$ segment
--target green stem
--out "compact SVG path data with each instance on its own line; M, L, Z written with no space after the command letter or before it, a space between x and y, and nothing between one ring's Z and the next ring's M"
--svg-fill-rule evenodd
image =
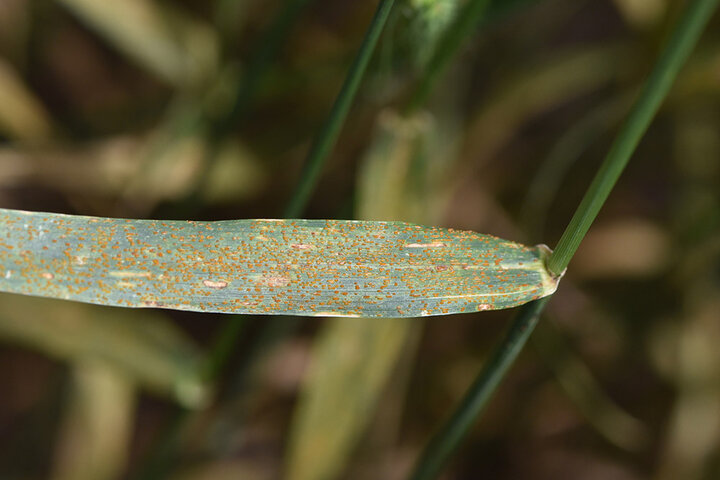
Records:
M226 118L222 120L220 127L220 134L227 134L245 115L274 58L276 58L278 53L285 42L294 24L311 0L288 0L269 28L258 43L258 47L254 50L247 69L242 78L232 107Z
M354 99L369 62L391 10L394 0L381 0L364 38L361 46L346 77L340 92L323 127L310 148L300 180L292 196L285 214L286 218L296 218L302 213L319 178L324 163L337 140L342 126Z
M564 271L608 196L670 89L679 71L692 51L703 30L717 5L718 0L694 0L687 8L645 85L618 135L577 210L562 236L554 252L548 260L548 269L556 275Z
M204 364L202 373L203 379L209 382L215 381L224 366L232 354L234 349L248 322L248 317L243 315L232 315L225 323L216 335L209 352L209 356Z
M436 478L451 455L460 443L486 404L529 338L548 299L547 297L523 306L504 338L492 355L456 410L451 418L433 438L421 456L410 480L428 480Z
M411 97L406 113L412 113L425 104L437 81L445 70L467 37L473 33L482 18L489 0L470 0L459 13L451 26L447 29L434 52L423 75Z
M551 272L558 273L564 271L571 258L625 166L669 90L678 72L697 42L702 31L708 22L719 0L694 0L687 8L643 89L629 116L554 253L550 258L548 267ZM450 420L431 441L422 455L411 478L415 480L426 480L435 478L478 417L500 382L525 344L547 302L547 297L523 306L507 334L466 395Z

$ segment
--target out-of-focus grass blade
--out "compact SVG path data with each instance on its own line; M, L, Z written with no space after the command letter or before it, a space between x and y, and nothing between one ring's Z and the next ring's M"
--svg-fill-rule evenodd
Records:
M428 153L434 142L430 140L437 128L430 116L422 113L406 118L392 111L384 111L379 116L372 144L365 156L358 178L359 201L357 207L358 217L368 220L388 219L434 223L445 203L437 199L437 186L431 183L444 179L442 173L430 168L433 155ZM437 175L428 175L428 170Z
M620 14L630 26L640 29L649 29L658 23L662 18L669 6L668 0L614 0L615 6Z
M182 14L179 9L168 4L161 6L157 2L146 0L58 0L92 28L105 37L110 43L149 70L173 85L196 85L200 81L208 78L216 71L218 60L218 40L209 25L204 25Z
M717 95L720 90L720 85L717 81L717 73L720 68L720 47L712 44L699 49L697 55L689 61L686 69L679 75L677 83L672 92L669 101L673 106L686 106L689 102L706 95Z
M302 400L295 413L292 444L287 474L288 480L316 480L337 478L366 424L371 420L376 401L385 385L405 341L408 330L408 319L394 318L381 320L332 319L315 345L310 375L305 386Z
M381 397L386 398L382 408L393 410L390 395L384 395L388 379L398 372L397 363L405 351L409 356L423 324L409 319L395 318L382 321L347 319L333 319L328 322L314 344L312 360L295 415L287 467L288 478L292 480L316 480L338 478L346 467L350 456L367 427L374 417L373 412ZM420 185L429 203L441 204L432 193L436 190L423 181L429 164L424 157L428 155L429 140L436 130L428 115L416 115L407 119L388 111L380 114L372 143L361 165L358 184L358 216L365 219L391 218L433 222L436 217L426 208L426 202L417 200L421 192L416 191ZM404 380L396 376L393 387L397 387L396 395L404 399ZM396 440L387 437L387 443Z
M183 468L170 473L169 480L236 480L240 479L247 480L278 480L276 470L271 463L271 461L259 456L260 458L212 458L201 462L193 461L191 465L183 465Z
M37 349L46 354L75 362L103 362L128 378L152 390L173 395L180 403L191 407L200 404L205 396L205 388L200 377L201 358L197 349L169 322L156 312L147 311L133 312L131 316L128 311L46 299L35 299L14 295L0 294L0 339L5 339Z
M155 205L158 200L171 200L176 201L188 195L195 190L206 205L246 199L262 189L267 179L261 163L250 151L239 142L233 139L223 141L215 147L211 147L199 133L170 139L158 152L152 152L154 145L151 141L143 150L143 155L152 155L151 160L142 164L138 163L137 167L123 189L122 196L126 203L135 205L144 203L149 206ZM216 157L206 168L203 164L206 156L212 148ZM162 142L163 132L158 132Z
M52 480L111 480L120 477L125 467L132 430L135 401L135 390L131 381L122 373L102 362L91 361L78 363L73 370L73 387L62 423L55 453L55 462Z
M514 135L519 127L529 118L545 111L562 102L568 101L598 89L627 70L621 59L628 58L627 54L619 54L620 47L616 45L578 49L559 53L538 65L522 66L521 71L505 78L498 85L488 96L492 100L486 104L476 113L466 134L469 142L465 147L468 151L472 151L474 156L486 158L491 156Z
M595 227L583 241L583 249L578 252L574 259L574 270L577 279L618 278L623 276L641 278L656 274L667 267L672 257L669 236L660 226L652 222L638 218L626 218Z
M208 147L198 136L189 136L176 139L170 143L148 163L142 162L152 151L155 139L163 134L158 132L145 139L116 137L72 148L36 148L30 149L0 148L0 187L28 183L44 185L60 191L74 199L83 198L85 204L106 204L108 200L133 207L132 211L149 211L162 201L173 201L183 197L195 186L197 174L201 169L202 157ZM235 140L228 140L219 146L216 160L211 167L202 185L196 186L205 204L215 204L246 199L261 190L267 178L260 161L245 147Z
M245 220L212 222L133 220L78 216L0 209L0 291L125 307L152 307L211 312L337 316L407 317L459 313L513 307L554 293L558 282L545 270L546 247L528 247L488 235L405 223L320 220Z
M579 411L601 435L614 445L630 451L638 451L645 447L649 439L649 432L643 423L616 405L611 398L607 395L586 364L576 355L550 323L545 322L537 327L534 333L534 344L556 377L560 385Z
M458 7L462 2L455 0L436 1L432 0L401 0L394 11L390 33L392 37L391 48L392 62L399 67L405 67L413 73L425 68L433 53L440 38L454 18Z
M45 140L51 135L52 129L49 115L44 108L42 104L26 86L13 67L0 58L0 131L12 138L28 143L34 143Z
M677 478L699 479L708 477L707 472L712 471L712 465L720 444L720 414L718 399L720 395L720 375L717 368L720 357L717 345L720 340L720 329L718 320L720 314L719 287L717 282L701 285L697 282L693 285L698 291L686 295L689 299L684 318L676 319L662 330L655 332L651 347L656 367L674 383L676 393L669 420L660 463L655 478L666 480ZM716 258L714 265L716 269L720 261Z
M679 241L673 261L672 285L677 287L681 308L663 322L653 321L655 328L650 334L649 352L657 370L676 388L660 452L660 461L654 478L661 480L714 478L718 476L718 454L720 447L720 352L717 347L720 339L720 239L717 183L707 179L717 178L720 143L717 134L720 124L715 106L710 103L693 103L682 106L677 115L674 151L676 187L672 204L680 206L674 210L672 227Z

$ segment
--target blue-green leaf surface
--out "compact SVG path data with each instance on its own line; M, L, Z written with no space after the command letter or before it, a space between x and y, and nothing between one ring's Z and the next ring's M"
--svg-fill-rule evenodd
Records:
M485 234L396 222L317 220L244 220L211 222L135 220L63 215L0 209L0 291L127 307L151 307L212 312L333 316L404 317L460 313L513 307L553 293L558 283L545 269L546 247L528 247Z

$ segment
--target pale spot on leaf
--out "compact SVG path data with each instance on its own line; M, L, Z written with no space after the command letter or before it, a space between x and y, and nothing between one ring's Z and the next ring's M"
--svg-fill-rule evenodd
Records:
M443 243L441 242L432 242L430 243L415 243L407 244L406 247L409 248L439 248L447 246Z
M228 286L228 282L227 281L223 281L203 280L203 283L206 287L216 289L222 289L227 287Z

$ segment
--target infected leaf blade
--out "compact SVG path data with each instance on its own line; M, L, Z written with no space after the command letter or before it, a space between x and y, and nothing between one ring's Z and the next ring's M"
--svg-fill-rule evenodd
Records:
M554 293L558 281L545 270L545 247L528 247L487 235L436 227L424 227L407 223L322 220L245 220L210 222L137 220L76 216L0 209L0 291L125 307L153 307L208 312L328 316L405 317L451 314L513 307Z

